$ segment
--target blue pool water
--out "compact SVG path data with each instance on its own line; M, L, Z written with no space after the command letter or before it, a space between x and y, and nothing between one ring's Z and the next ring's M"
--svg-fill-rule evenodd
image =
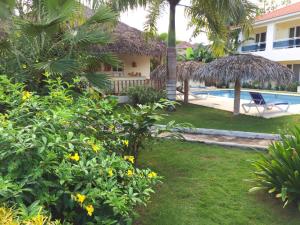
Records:
M288 95L284 94L270 93L261 93L263 96L266 102L277 102L279 101L288 102L291 104L300 104L300 95L298 96ZM222 97L233 98L234 98L234 90L213 90L209 91L196 91L192 93L195 95L199 95L203 93L209 93L209 95ZM248 91L241 91L241 99L246 100L251 100L251 98Z

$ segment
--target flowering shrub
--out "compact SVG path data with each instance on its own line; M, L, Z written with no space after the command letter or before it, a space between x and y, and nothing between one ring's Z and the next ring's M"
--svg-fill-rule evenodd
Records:
M122 224L131 222L135 206L139 204L146 204L152 192L152 188L160 179L156 173L147 169L139 169L133 166L135 159L133 155L124 155L124 149L130 146L130 140L124 138L124 133L118 132L117 126L123 122L118 119L126 116L114 115L115 101L108 99L96 100L94 95L87 92L74 98L72 94L72 85L63 82L59 79L55 81L48 81L49 94L42 96L26 91L22 84L13 84L4 76L0 76L0 181L0 202L12 206L30 205L37 201L39 206L49 213L54 220L59 219L62 223L81 224Z

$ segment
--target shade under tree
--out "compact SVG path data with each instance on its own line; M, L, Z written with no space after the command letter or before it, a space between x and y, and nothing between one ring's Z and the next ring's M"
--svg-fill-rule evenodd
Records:
M193 73L203 64L202 62L192 61L183 61L181 62L177 62L176 69L176 73L177 81L182 82L184 90L183 89L184 98L184 102L187 103L188 102L189 84L189 80L190 80ZM152 71L150 75L151 79L155 80L159 80L165 82L167 81L167 66L164 64L159 66L154 70Z
M239 54L235 55L228 56L215 60L200 67L192 74L192 79L195 81L218 82L230 83L231 82L235 83L234 110L234 115L238 115L240 112L240 104L241 82L255 81L264 84L264 83L273 81L280 85L286 85L290 83L294 75L293 71L281 64L267 59L262 57L249 54Z

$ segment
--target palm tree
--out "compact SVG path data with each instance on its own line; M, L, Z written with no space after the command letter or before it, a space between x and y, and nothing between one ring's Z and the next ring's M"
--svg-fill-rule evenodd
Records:
M212 49L219 55L224 52L224 48L228 34L228 30L226 26L226 18L231 17L229 18L237 19L242 13L245 17L245 21L253 16L256 11L256 7L247 0L191 0L190 6L186 6L186 12L190 19L190 25L195 28L195 35L204 29L215 42L213 46L216 48ZM155 33L157 30L156 28L157 20L161 13L165 10L167 5L169 5L169 24L168 37L167 60L167 71L168 77L166 86L168 99L175 100L176 96L176 44L175 21L176 7L180 6L180 0L107 0L108 3L114 8L120 11L139 6L148 6L148 11L147 20L145 26L145 30L151 34ZM102 0L87 0L94 6L104 1ZM246 23L242 25L242 29L250 24Z
M112 40L109 34L109 30L117 21L117 14L106 6L101 6L88 18L86 18L86 8L80 4L78 0L32 0L27 2L23 0L26 4L22 6L18 0L16 6L19 13L17 16L11 15L9 20L5 20L2 22L10 25L6 26L4 38L0 40L0 73L6 74L18 81L26 82L29 89L41 91L45 85L44 80L47 76L61 76L67 80L80 76L87 78L92 84L103 87L108 81L107 77L103 74L95 72L100 63L115 65L118 63L116 57L108 53L93 53L91 50L94 45L105 45ZM22 17L20 11L26 12ZM9 7L7 7L8 11L2 13L8 13Z

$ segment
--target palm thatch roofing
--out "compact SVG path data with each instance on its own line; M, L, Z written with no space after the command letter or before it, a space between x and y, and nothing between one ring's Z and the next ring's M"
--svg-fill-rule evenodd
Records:
M115 28L112 31L112 43L105 46L95 46L92 51L107 52L111 52L117 54L142 55L151 56L155 57L159 57L166 54L166 44L158 39L152 38L146 38L145 33L124 23L119 21ZM88 7L84 6L84 13L87 18L91 17L94 13L92 9Z
M191 79L192 74L199 68L204 64L202 62L190 61L184 61L182 62L177 62L176 69L176 73L177 79L178 81L182 81ZM154 70L152 71L150 75L151 79L155 80L159 80L166 81L167 79L167 65L164 64L159 66Z
M141 55L151 56L155 57L159 57L166 54L166 44L161 41L157 40L153 38L146 38L145 34L141 31L135 28L131 27L124 23L118 21L118 23L114 30L112 34L113 42L104 47L100 47L99 50L107 52L110 52L118 54Z
M257 81L262 83L271 81L275 81L279 84L287 84L291 82L294 75L293 71L283 65L273 61L267 59L262 57L249 54L239 54L225 57L215 60L200 67L192 74L192 79L196 81L204 81L215 82L219 81L228 82L235 82L236 80L245 81Z

